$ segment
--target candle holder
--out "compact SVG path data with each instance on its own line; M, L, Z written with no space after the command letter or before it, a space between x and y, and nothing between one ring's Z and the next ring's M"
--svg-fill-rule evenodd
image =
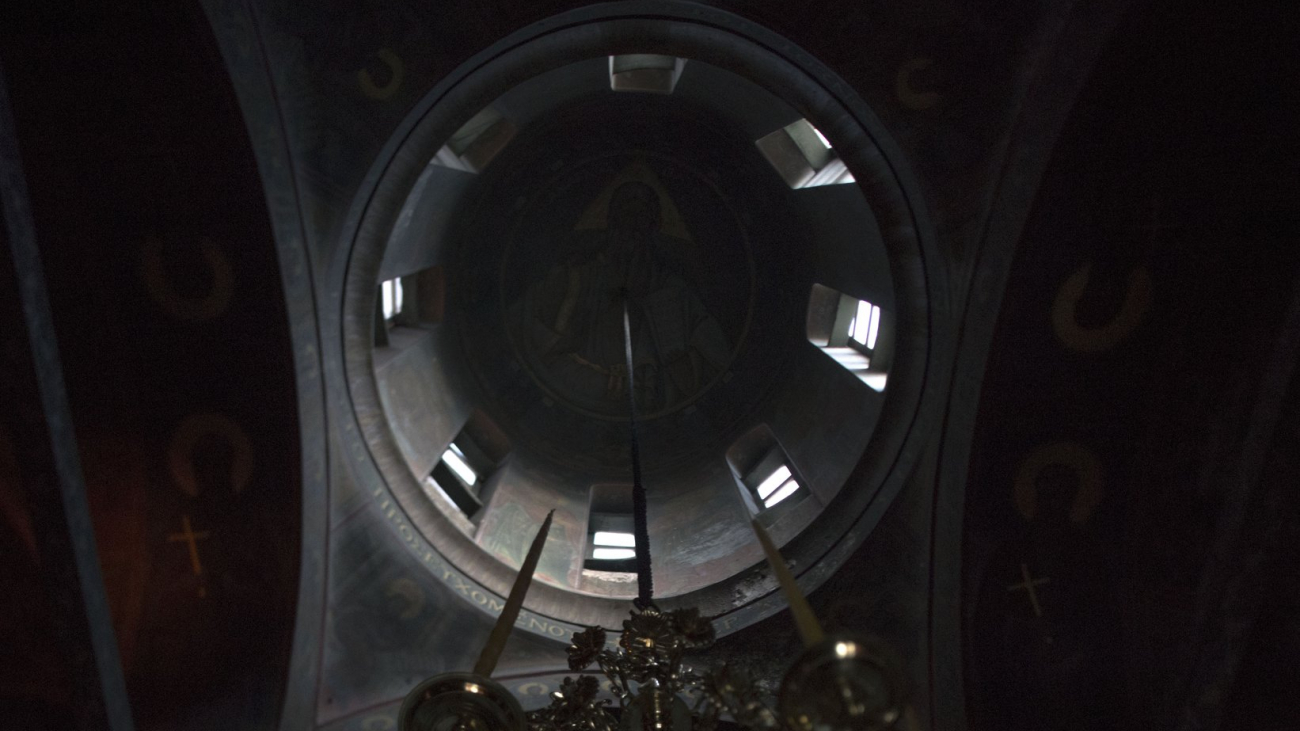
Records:
M890 647L878 640L848 635L832 635L805 650L786 674L779 693L778 709L784 724L796 731L883 731L895 728L905 709L905 685L902 662Z
M517 699L501 685L490 679L473 673L458 672L436 675L417 685L404 699L398 714L398 731L522 731L525 727L524 713Z

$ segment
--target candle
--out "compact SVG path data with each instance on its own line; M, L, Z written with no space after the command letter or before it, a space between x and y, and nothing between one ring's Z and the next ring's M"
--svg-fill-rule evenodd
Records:
M769 563L788 602L799 632L806 647L810 647L822 641L824 633L812 610L784 560L766 532L757 520L753 520L752 525Z
M537 564L545 544L555 510L551 510L542 524L522 564L500 615L474 667L473 673L488 678L494 669L517 619Z

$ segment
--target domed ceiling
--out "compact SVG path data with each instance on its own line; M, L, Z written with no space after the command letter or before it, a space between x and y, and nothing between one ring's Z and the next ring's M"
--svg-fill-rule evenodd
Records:
M656 595L723 616L774 590L751 573L763 560L748 524L755 517L808 564L841 541L882 487L914 417L925 360L926 278L910 266L920 252L916 210L894 170L903 165L859 98L826 93L827 70L800 67L737 34L682 21L594 20L604 37L552 31L486 53L425 98L368 192L349 264L345 327L352 395L362 430L390 489L426 540L458 567L493 589L522 559L531 530L552 507L558 510L530 606L559 621L616 623L635 587L629 565L631 504L631 411L634 406L645 476ZM878 465L849 482L871 444Z

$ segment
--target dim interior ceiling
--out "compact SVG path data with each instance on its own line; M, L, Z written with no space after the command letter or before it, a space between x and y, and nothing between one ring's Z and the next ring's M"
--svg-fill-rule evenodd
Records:
M879 486L878 474L851 482L895 389L893 437L905 432L919 359L909 357L925 343L906 323L923 319L925 293L890 268L905 246L883 235L877 213L909 207L893 179L888 196L848 182L795 188L757 142L801 123L822 141L824 159L838 160L838 149L863 150L879 165L877 140L819 88L790 100L773 93L789 81L750 67L748 77L697 59L661 55L676 66L667 89L619 89L614 69L623 55L592 55L511 81L484 106L480 94L435 104L413 125L431 130L421 145L406 143L396 155L407 162L405 185L395 185L385 213L371 216L386 234L354 248L352 357L365 367L352 395L362 414L383 415L368 436L389 485L428 516L423 533L454 561L512 568L521 560L526 527L554 506L557 526L539 572L540 591L560 589L544 606L582 614L634 589L625 572L590 571L590 538L603 513L631 510L626 501L600 507L601 495L625 493L632 483L625 394L583 384L584 367L613 379L622 363L591 364L589 352L621 345L622 333L580 334L575 353L540 352L532 332L559 318L599 320L619 305L585 283L608 274L606 247L618 247L611 202L619 185L632 180L654 188L660 210L655 246L683 252L667 263L636 261L655 280L678 276L686 284L649 284L665 315L646 312L647 335L632 338L649 370L641 374L664 393L640 406L639 437L649 496L650 538L658 595L688 597L718 614L750 602L756 592L732 590L762 559L748 523L757 514L782 545L803 536L809 562L841 537ZM814 287L878 313L870 337L879 367L874 388L813 336ZM445 455L463 448L480 455L472 499L449 494ZM785 485L786 504L768 511L754 487L782 463L798 485ZM672 330L680 319L717 322L726 357L707 353L698 332ZM694 372L670 371L659 348L685 337ZM403 283L405 313L385 321L379 289ZM882 177L867 165L847 159L851 172ZM883 386L886 371L900 383L898 389ZM809 98L824 100L814 119ZM892 362L900 343L908 353Z

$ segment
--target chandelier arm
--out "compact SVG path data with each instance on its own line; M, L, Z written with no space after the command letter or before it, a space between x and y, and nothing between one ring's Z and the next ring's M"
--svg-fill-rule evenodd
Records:
M597 658L598 666L602 674L606 676L614 687L621 708L625 708L628 702L628 698L631 694L630 687L620 665L615 658L603 652Z

